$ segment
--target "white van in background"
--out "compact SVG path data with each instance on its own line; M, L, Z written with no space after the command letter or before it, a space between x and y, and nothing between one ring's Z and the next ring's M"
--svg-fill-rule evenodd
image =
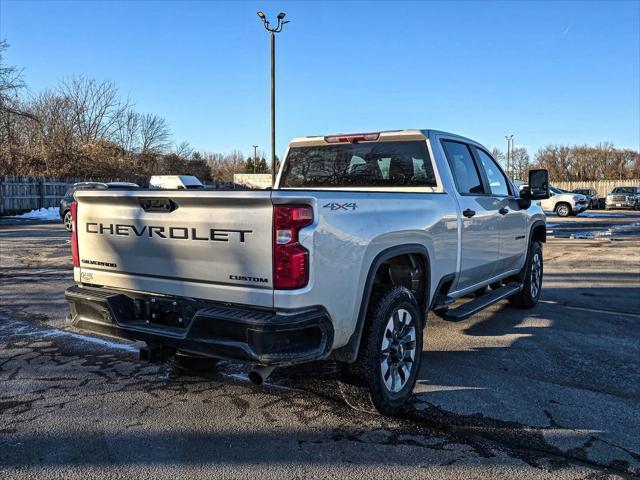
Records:
M205 187L197 177L189 175L155 175L151 177L149 184L149 188L154 189L203 189Z

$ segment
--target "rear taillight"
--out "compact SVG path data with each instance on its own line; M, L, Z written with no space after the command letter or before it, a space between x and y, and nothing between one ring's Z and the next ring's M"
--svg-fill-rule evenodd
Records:
M311 224L313 220L313 211L311 207L307 206L288 205L284 206L274 206L273 233L274 289L294 289L301 288L307 285L309 278L309 253L299 242L298 236L300 229Z
M80 267L79 254L78 244L77 225L77 215L78 205L76 201L71 204L71 208L72 224L73 224L72 231L72 235L71 246L73 262L74 267Z

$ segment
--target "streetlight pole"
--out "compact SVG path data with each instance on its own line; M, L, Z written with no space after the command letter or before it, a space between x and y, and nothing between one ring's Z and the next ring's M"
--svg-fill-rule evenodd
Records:
M512 143L513 135L508 136L508 135L504 137L507 141L507 151L506 166L506 170L507 176L511 177L510 173L511 147Z
M256 172L257 154L257 151L258 145L252 145L254 149L254 156L253 165L254 175Z
M516 173L514 171L515 167L514 146L514 138L513 140L514 135L511 135L510 138L511 142L510 157L510 173L507 173L510 175L509 179L510 178Z
M271 28L269 22L262 11L257 12L258 17L262 20L265 28L270 34L270 49L271 71L271 149L272 171L272 182L275 186L276 172L276 155L275 122L275 34L280 32L285 24L290 22L284 19L286 14L284 12L280 12L277 17L278 22L276 28Z

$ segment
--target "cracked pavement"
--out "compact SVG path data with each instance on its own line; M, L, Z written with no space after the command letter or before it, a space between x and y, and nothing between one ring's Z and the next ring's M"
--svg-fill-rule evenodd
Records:
M315 369L278 369L268 385L255 387L246 380L246 367L225 363L204 378L182 374L165 365L139 363L136 344L86 334L69 327L63 290L72 283L68 235L59 223L0 223L0 475L4 478L248 478L407 478L627 478L640 475L640 239L608 240L550 239L545 246L545 274L543 300L534 311L513 310L503 302L461 323L450 323L431 316L425 334L425 349L413 410L403 418L381 418L353 411L336 398L332 375L309 375Z

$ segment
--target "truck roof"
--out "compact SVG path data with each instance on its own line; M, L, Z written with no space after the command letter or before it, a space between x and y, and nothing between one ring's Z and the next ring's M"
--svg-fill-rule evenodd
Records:
M389 130L377 132L371 132L380 135L376 141L396 141L425 140L431 134L441 134L457 138L472 143L478 143L478 142L460 135L439 130L429 129L401 129L399 130ZM328 143L325 139L331 137L336 137L358 135L358 133L337 133L339 134L320 135L297 137L293 138L289 143L289 147L316 146L327 145Z

